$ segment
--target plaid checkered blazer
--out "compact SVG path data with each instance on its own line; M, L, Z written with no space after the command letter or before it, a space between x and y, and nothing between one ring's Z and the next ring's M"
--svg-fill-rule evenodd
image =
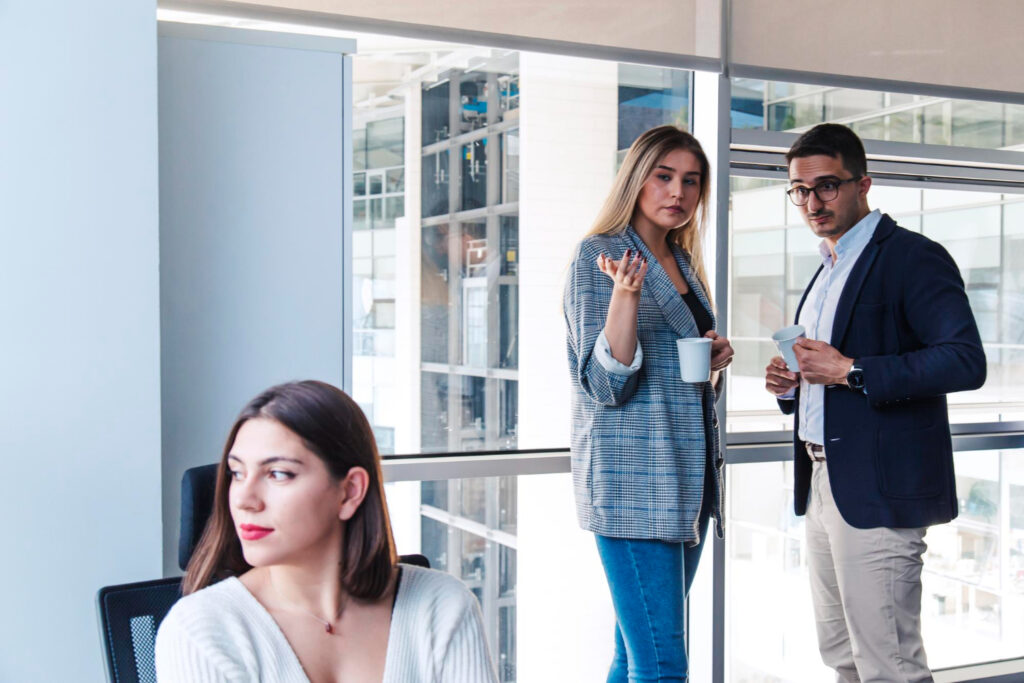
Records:
M706 470L714 477L713 515L722 536L722 496L719 428L714 408L716 392L710 383L682 383L675 339L700 336L693 316L667 274L631 226L618 234L586 237L576 249L564 294L569 369L574 390L572 410L571 457L577 515L582 528L604 536L695 543L698 539L698 527ZM649 264L639 302L637 355L630 367L612 359L602 334L613 288L612 280L598 269L596 260L600 252L618 261L628 248L647 257ZM710 304L683 251L673 248L679 269L704 306L710 311Z

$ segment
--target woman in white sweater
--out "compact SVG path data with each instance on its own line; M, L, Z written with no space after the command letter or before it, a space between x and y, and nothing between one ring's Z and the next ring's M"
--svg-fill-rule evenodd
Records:
M444 573L397 564L383 490L380 463L370 425L353 400L335 387L320 382L306 381L275 386L249 402L231 429L220 465L213 513L185 574L182 597L160 626L156 644L156 667L160 683L184 682L273 681L281 682L488 683L496 681L475 597L460 581Z

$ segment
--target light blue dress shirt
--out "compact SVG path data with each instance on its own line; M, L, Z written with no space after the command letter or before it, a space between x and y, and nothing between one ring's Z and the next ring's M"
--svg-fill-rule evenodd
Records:
M832 261L831 252L826 241L822 241L819 246L823 264L823 268L806 298L797 322L805 328L807 338L831 343L831 339L836 309L845 285L854 265L871 239L881 217L880 210L874 210L862 219L840 238L836 245L836 262ZM801 440L824 445L824 398L825 386L820 384L810 384L801 377L800 384L799 421L799 436Z

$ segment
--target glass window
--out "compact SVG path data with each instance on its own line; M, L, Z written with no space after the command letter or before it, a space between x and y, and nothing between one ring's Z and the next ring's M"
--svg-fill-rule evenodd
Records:
M450 83L447 79L439 83L430 85L424 87L422 97L422 144L427 145L450 138L449 121L449 99Z
M448 225L422 228L422 236L421 283L420 288L421 335L424 342L421 346L421 357L424 362L448 363L449 305L450 297L449 276L451 265L449 255L450 243Z
M404 192L404 168L397 168L393 169L389 169L386 174L386 187L385 191L388 193Z
M403 117L396 117L387 119L368 122L366 127L367 149L367 168L382 168L394 166L400 166L404 164L404 134L405 122Z
M367 280L354 286L362 318L357 328L354 386L380 432L397 452L456 452L520 448L521 406L528 400L519 375L528 372L531 391L550 378L549 364L564 368L561 332L551 327L552 340L543 349L520 347L520 298L558 314L567 250L587 232L582 217L596 211L595 196L611 184L621 137L620 115L636 125L688 122L690 73L664 68L624 68L614 63L469 46L432 45L389 38L396 51L393 64L375 47L372 59L354 58L360 117L368 120L361 217L372 241L359 265ZM521 480L548 481L547 477L499 478L492 483L446 482L415 484L405 508L392 507L399 552L425 552L435 567L460 577L478 595L502 680L593 680L607 675L607 662L565 662L563 656L537 654L555 638L540 635L553 627L546 598L536 599L553 585L549 562L561 552L575 559L586 551L587 584L574 577L568 589L587 589L578 602L596 610L595 590L607 590L590 535L579 530L571 510L558 522L557 547L548 552L535 544L549 541L553 522L544 510L546 534L532 533L528 544L514 535L541 522L518 504ZM565 154L556 143L568 136L579 137L573 157L582 168L560 172L564 187L545 181L531 189L533 216L531 244L520 233L520 158L525 149L534 149L534 168L562 168ZM565 418L530 427L534 444L563 446L569 418L567 404ZM419 96L421 113L396 130L395 100L403 92ZM615 627L608 603L600 619L591 619L588 628L606 644ZM405 179L418 184L418 206L405 206ZM559 496L568 506L572 496L569 476L558 475ZM520 78L535 84L532 100L520 103ZM532 262L522 262L521 242L540 246ZM398 153L405 140L420 140L421 154ZM532 107L530 128L522 128L521 106ZM583 134L593 123L610 134L599 138ZM567 538L579 538L581 550L564 548ZM395 81L377 85L378 78L392 72ZM544 484L537 484L529 495L543 496ZM415 422L402 418L403 409L419 416ZM518 555L524 543L531 546L530 555ZM415 385L412 399L400 394ZM523 598L524 575L531 593ZM532 148L520 144L533 135Z
M366 152L367 144L365 128L357 128L353 130L353 171L361 171L367 169L366 158Z
M876 180L869 196L870 203L893 216L903 226L921 231L943 245L958 263L989 360L987 383L980 390L950 394L951 419L958 422L1008 419L1022 412L1016 405L1024 399L1022 344L1015 321L1021 290L1020 259L1015 258L1020 211L1024 201L1020 196L946 189L920 189L880 185ZM731 186L731 337L736 353L730 380L728 426L730 430L752 431L791 428L792 419L779 414L774 398L764 390L763 368L776 351L769 338L773 331L793 322L800 297L821 261L817 238L802 223L789 228L788 222L800 220L784 195L785 182L735 178ZM788 211L786 223L780 218Z
M422 216L427 217L442 215L449 213L449 179L448 175L449 161L449 151L423 157L422 169Z
M566 474L387 483L384 488L399 554L420 553L427 557L433 570L445 571L463 581L479 600L485 633L498 670L499 682L558 681L562 683L589 683L607 678L615 617L592 535L578 528L571 506L547 506L544 501L571 495L571 478ZM551 566L572 567L572 571L552 572ZM571 647L566 644L565 633L572 632ZM563 608L552 610L552 601L558 602Z
M618 64L618 150L626 150L639 135L650 128L665 124L673 124L685 128L689 128L689 72L673 69L632 64Z
M791 83L767 82L754 79L733 79L731 113L732 127L801 132L816 124L828 121L849 125L863 138L868 139L994 149L1010 149L1024 144L1024 132L1021 122L1024 117L1024 106L1020 105L943 98Z
M504 135L503 154L501 203L519 201L519 130L511 130Z
M959 452L955 457L960 516L948 524L931 527L925 539L928 549L924 559L922 607L922 627L930 667L939 669L1024 656L1024 451ZM818 654L807 572L803 517L794 516L792 496L792 462L730 465L728 476L727 594L728 666L730 681L769 680L814 681L831 679ZM763 586L771 585L777 590L765 591Z
M364 199L357 199L353 201L353 230L357 231L366 230L370 227L367 215L367 201Z
M483 138L462 147L461 155L462 167L462 199L461 210L468 210L480 208L488 205L487 187L488 159L487 150L488 138Z

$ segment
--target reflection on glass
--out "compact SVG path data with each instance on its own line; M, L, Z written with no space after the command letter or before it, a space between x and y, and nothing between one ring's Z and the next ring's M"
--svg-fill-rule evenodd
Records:
M421 334L425 342L421 347L421 357L424 362L448 363L449 293L449 274L450 270L448 225L433 227L426 227L422 229L421 270Z
M465 145L461 149L462 171L462 199L461 210L469 210L479 208L487 205L487 190L488 156L487 151L488 139L484 138Z
M422 216L427 217L447 214L449 210L449 183L448 168L449 152L445 151L437 154L428 155L423 158L422 173Z
M448 375L434 372L422 372L421 377L421 420L422 424L421 437L421 447L425 450L447 450L449 445Z
M380 195L383 191L383 179L380 173L370 174L368 184L369 190L369 194L374 195Z
M367 214L367 201L364 199L353 200L353 230L365 230L370 228Z
M404 168L397 168L393 169L389 169L386 173L386 192L390 193L397 192L404 192Z
M516 680L516 633L517 545L514 502L518 493L517 477L492 477L443 481L423 481L418 486L399 489L392 485L385 486L388 503L392 510L418 510L418 520L409 516L394 518L393 523L398 528L416 525L419 529L420 547L399 547L401 553L419 552L426 556L433 569L450 573L463 581L480 602L486 634L499 671L499 680L508 683Z
M518 368L518 285L512 284L501 284L499 288L500 337L498 365L503 368Z
M519 224L518 216L501 216L500 220L501 238L500 261L501 265L500 275L518 275L519 243Z
M427 145L444 140L450 137L449 120L449 98L450 82L446 80L440 83L424 87L422 95L422 144Z
M361 171L366 169L366 150L367 144L365 128L357 128L353 130L353 171Z
M404 162L404 126L405 122L403 117L396 117L382 120L371 121L366 124L367 138L367 168L382 168L396 166L402 166Z
M507 132L503 137L503 153L501 195L500 201L503 203L519 201L519 154L519 130L515 129Z
M640 134L649 129L664 124L673 124L687 129L689 122L689 73L680 70L631 64L618 64L618 150L627 149Z

